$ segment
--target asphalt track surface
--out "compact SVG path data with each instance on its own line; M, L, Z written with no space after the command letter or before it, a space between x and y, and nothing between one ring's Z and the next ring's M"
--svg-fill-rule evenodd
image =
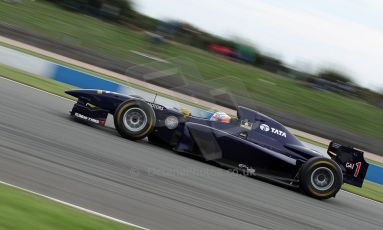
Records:
M319 201L281 187L228 172L224 170L149 144L144 141L134 142L123 139L116 133L109 119L109 127L102 128L85 125L70 120L68 114L74 102L0 78L0 180L95 211L151 229L273 229L383 229L383 204L341 191L334 200Z

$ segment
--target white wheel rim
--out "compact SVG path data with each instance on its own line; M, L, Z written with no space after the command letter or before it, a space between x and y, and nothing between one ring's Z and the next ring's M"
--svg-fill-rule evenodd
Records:
M311 173L311 183L313 187L317 190L321 191L325 191L329 189L333 186L335 179L334 174L329 168L325 167L320 167L316 169Z
M147 123L147 116L145 112L140 108L130 108L124 113L123 117L123 121L125 128L132 132L138 132L145 128L145 127Z

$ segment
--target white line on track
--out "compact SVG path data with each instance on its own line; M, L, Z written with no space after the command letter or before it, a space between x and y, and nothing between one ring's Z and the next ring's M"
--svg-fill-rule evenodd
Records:
M149 229L118 219L101 213L84 208L55 198L38 193L21 187L2 181L0 181L0 185L1 184L24 191L30 193L31 193L40 197L45 198L50 200L73 208L91 214L116 222L145 230L149 230Z
M373 202L380 205L383 203L375 200L369 199L371 198L364 197L360 195L347 191L342 189L342 191L349 194L360 198L363 199Z

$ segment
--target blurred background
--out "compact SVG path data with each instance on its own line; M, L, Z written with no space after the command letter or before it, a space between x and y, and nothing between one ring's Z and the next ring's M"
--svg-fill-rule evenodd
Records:
M38 0L0 0L0 31L1 35L88 63L168 88L189 95L231 108L241 105L256 109L292 127L330 139L336 139L376 153L383 154L383 70L381 64L383 56L383 27L378 23L382 18L383 5L378 1L323 1L319 4L302 1L259 1L241 0L207 1L137 0ZM338 11L340 5L343 11Z

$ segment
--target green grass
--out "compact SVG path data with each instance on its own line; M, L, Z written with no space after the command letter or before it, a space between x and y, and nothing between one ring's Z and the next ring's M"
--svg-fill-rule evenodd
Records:
M364 181L363 186L364 187L360 188L346 184L343 185L342 188L344 190L357 194L361 196L375 200L381 202L383 202L383 186L372 182L366 181Z
M25 230L25 229L34 230L66 230L70 229L87 230L101 229L120 230L129 230L138 229L131 226L118 223L68 207L33 194L1 184L0 185L0 229Z
M59 82L46 78L35 75L3 65L0 64L0 70L1 76L3 76L7 78L27 85L43 90L47 91L51 93L65 97L69 99L75 100L75 98L68 95L63 91L67 90L75 88L74 87L70 85Z
M133 54L128 50L136 50L154 54L163 58L173 58L174 62L179 64L184 77L194 81L205 81L206 84L218 87L226 87L236 94L243 95L263 103L300 115L306 116L319 121L328 123L364 135L368 135L383 140L383 110L374 107L358 99L350 98L327 92L321 92L307 88L299 83L250 66L224 60L201 50L178 44L170 43L160 48L154 48L148 42L144 34L130 30L120 25L106 22L95 18L64 10L44 1L23 1L23 4L8 4L0 1L0 20L40 32L61 40L88 48L123 59L139 63L148 63L148 61ZM161 65L151 64L157 68L166 68ZM238 78L223 78L226 76L230 76ZM187 61L178 57L186 57Z

